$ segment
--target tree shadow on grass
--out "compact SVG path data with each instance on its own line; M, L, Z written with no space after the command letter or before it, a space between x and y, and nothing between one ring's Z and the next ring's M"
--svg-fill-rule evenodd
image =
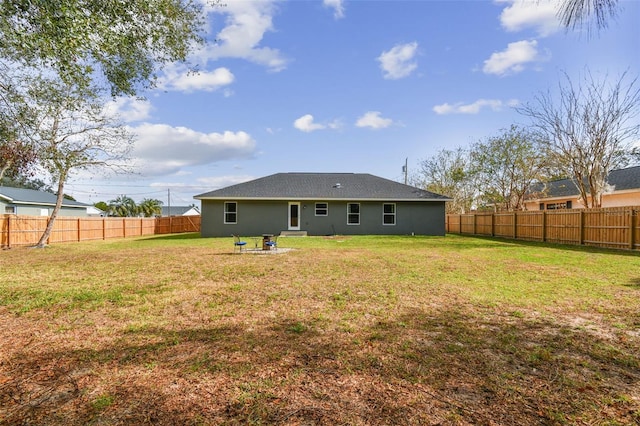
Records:
M640 277L639 277L632 279L626 286L638 289L640 289Z
M468 243L451 244L451 240L442 243L442 247L449 247L456 246L462 249L472 249L482 247L490 247L494 248L499 245L511 246L534 247L546 247L552 250L573 251L591 253L612 254L626 256L631 256L640 257L640 250L631 250L591 246L585 245L568 244L528 240L505 238L507 237L494 237L481 235L467 234L448 234L454 238L469 239ZM429 244L438 244L435 240Z
M40 345L14 350L12 357L0 365L0 417L8 424L167 424L380 424L546 424L606 421L631 424L640 417L640 408L635 390L640 382L639 343L637 335L609 336L597 330L573 326L517 313L479 312L453 307L447 310L407 310L363 327L328 328L327 322L316 317L266 319L252 324L195 328L146 327L120 330L110 344L90 348L51 351Z
M202 239L202 238L199 232L195 233L192 232L188 233L171 234L161 235L156 235L148 237L143 238L139 238L138 241L178 241L185 240Z

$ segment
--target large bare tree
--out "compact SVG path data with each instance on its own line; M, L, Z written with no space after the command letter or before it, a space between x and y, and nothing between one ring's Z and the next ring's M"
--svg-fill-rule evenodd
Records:
M640 90L637 85L637 78L631 78L625 73L616 79L610 79L606 76L597 80L588 71L578 84L574 84L566 73L554 96L550 91L539 93L532 102L516 108L518 112L531 118L533 126L540 132L545 141L545 152L552 166L559 170L564 170L567 175L572 178L579 192L582 203L588 208L601 207L602 195L607 188L607 176L611 170L627 165L632 149L632 143L640 132L638 118L640 110Z
M16 86L20 88L18 101L28 110L27 118L18 125L19 139L28 141L36 149L38 165L49 175L57 190L57 199L46 229L36 246L43 247L47 242L63 201L65 184L71 173L81 170L92 170L101 167L115 167L125 169L124 161L132 146L133 138L115 116L106 112L104 108L104 100L97 89L68 83L55 76L39 74L14 75ZM23 116L16 116L15 120L22 120Z

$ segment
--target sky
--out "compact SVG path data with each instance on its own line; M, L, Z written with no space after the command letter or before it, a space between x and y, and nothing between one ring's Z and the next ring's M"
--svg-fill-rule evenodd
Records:
M625 71L634 78L640 74L640 0L621 0L617 15L603 31L563 30L556 17L555 1L537 0L439 0L323 0L270 1L212 0L205 4L207 44L188 59L198 73L181 64L169 64L159 75L157 85L137 98L118 98L109 107L119 113L136 139L130 162L136 173L110 176L83 172L71 176L64 191L80 201L91 204L125 195L138 201L152 197L172 206L198 204L195 195L280 172L341 172L368 173L403 183L403 166L407 163L409 176L418 172L421 163L443 149L455 149L496 135L513 124L525 125L528 121L513 108L533 101L535 95L548 91L553 94L566 76L578 83L587 71L596 77L617 80Z

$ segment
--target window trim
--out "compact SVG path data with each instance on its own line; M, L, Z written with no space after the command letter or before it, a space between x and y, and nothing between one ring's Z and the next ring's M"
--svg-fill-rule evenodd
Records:
M396 218L397 208L396 203L383 203L382 206L382 225L385 226L396 226ZM386 206L389 205L393 206L393 213L389 213L385 212L385 206ZM386 224L385 219L388 215L389 216L393 218L393 223L387 223Z
M361 224L360 220L361 214L360 203L347 203L347 210L346 208L347 214L347 225L350 226L357 226ZM358 207L358 212L356 213L352 213L350 209L351 205L357 205ZM356 222L358 223L351 223L350 220L350 216L351 216L353 215L357 216L358 221Z
M17 211L17 206L13 205L6 205L4 214L11 214L15 215Z
M226 224L237 224L238 222L238 203L234 201L226 201L224 202L223 215L223 223ZM234 212L230 212L227 210L227 206L232 204L235 205L235 210ZM227 221L227 215L231 215L231 214L235 215L235 221Z
M316 217L325 217L329 215L329 203L327 202L316 202L314 206L314 212ZM320 210L324 210L326 212L323 214L319 214L318 212L319 208L318 206L319 204L323 204L325 206L324 208L320 208Z

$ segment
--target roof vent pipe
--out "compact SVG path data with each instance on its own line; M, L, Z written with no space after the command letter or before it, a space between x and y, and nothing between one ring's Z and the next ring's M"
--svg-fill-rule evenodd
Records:
M341 188L341 183L337 183L332 187L337 188Z

